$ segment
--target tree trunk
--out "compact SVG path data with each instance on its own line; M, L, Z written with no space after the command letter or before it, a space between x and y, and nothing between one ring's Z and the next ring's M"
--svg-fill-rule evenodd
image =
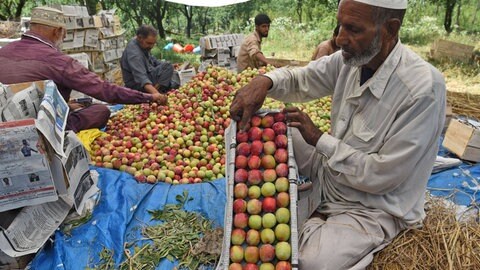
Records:
M456 2L456 0L446 0L446 9L444 21L444 27L447 32L447 33L451 33L453 29L452 28L452 22L453 12Z
M456 24L460 29L460 18L461 12L462 2L461 0L457 0L458 4L456 18Z
M303 4L303 0L297 0L296 10L297 16L298 14L298 19L299 23L302 23Z
M17 6L15 14L15 18L13 18L17 21L20 21L23 8L25 6L26 2L26 0L20 0Z
M472 21L472 25L475 25L478 11L480 10L480 1L476 3L478 4L477 5L475 9Z

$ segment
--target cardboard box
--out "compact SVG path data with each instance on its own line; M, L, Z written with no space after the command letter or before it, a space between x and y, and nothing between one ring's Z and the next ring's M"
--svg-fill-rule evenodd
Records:
M476 127L467 123L467 122L456 119L451 119L445 134L444 139L442 145L447 149L456 155L461 159L470 161L479 162L480 160L480 130Z
M179 78L180 84L180 85L184 85L184 84L192 79L196 74L195 68L189 68L191 69L187 69L178 71Z
M293 60L287 59L271 58L267 58L268 61L272 64L277 67L290 66L306 66L309 62L310 61Z
M434 42L430 51L430 57L437 60L442 59L450 59L464 61L469 61L473 59L474 46L472 46L455 42L441 39Z

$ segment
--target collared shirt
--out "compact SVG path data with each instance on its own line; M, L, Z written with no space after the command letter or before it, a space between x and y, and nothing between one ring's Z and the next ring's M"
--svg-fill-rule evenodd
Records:
M136 39L134 37L127 45L123 53L121 58L121 62L122 74L125 85L128 87L142 91L146 84L153 84L151 79L148 75L153 71L154 67L155 67L161 63L156 58L151 55L150 51L141 48Z
M266 75L273 80L273 86L269 93L270 97L288 102L301 102L308 101L332 94L332 135L324 133L317 142L316 149L324 158L324 163L318 173L322 189L320 211L327 214L341 209L356 207L380 209L402 220L407 227L419 224L424 217L424 199L427 182L431 173L438 149L438 140L444 123L446 95L445 82L440 72L403 45L399 41L388 57L371 78L360 86L360 76L361 68L344 65L341 52L310 62L308 66L295 69L278 69Z
M152 100L151 95L142 93L123 87L118 86L101 80L95 73L91 72L76 60L58 50L53 44L30 32L22 36L21 40L13 42L0 49L0 62L3 67L0 71L0 83L10 84L42 80L53 80L56 84L59 91L65 100L69 100L72 89L79 91L100 100L111 103L130 104L148 102Z
M254 33L252 33L246 37L241 45L237 58L237 71L240 72L249 67L254 68L260 68L260 62L254 57L257 53L261 53L261 39L256 30Z

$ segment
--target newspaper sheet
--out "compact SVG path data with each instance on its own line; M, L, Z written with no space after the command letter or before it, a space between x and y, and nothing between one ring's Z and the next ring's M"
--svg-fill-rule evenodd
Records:
M45 94L40 106L40 110L36 121L36 126L40 132L44 135L57 154L65 158L66 156L63 150L64 136L69 109L68 105L59 92L53 81L47 81L45 85Z
M31 118L36 118L39 110L40 101L42 97L42 93L35 83L32 83L31 85L23 90L16 93L13 92L8 85L4 85L0 84L0 114L2 122Z
M0 233L0 249L9 256L16 257L37 252L44 244L58 227L67 215L72 206L61 198L54 202L50 202L34 206L24 207L8 228Z
M85 203L86 200L98 191L98 188L91 176L89 168L89 162L90 158L88 153L83 145L74 132L68 131L65 139L64 150L68 158L62 158L62 163L65 170L69 185L67 188L67 197L73 199L73 203L78 214L82 214Z
M37 146L40 138L36 128L34 119L25 119L16 121L4 122L0 123L0 212L25 206L38 204L57 200L58 198L49 168L49 164L46 155L39 150Z

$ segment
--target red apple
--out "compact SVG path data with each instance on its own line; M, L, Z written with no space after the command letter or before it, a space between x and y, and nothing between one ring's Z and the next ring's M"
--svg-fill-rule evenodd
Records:
M262 262L268 262L272 261L275 257L275 248L270 244L264 244L260 247L259 252L259 257Z
M262 207L262 203L260 200L256 199L250 199L247 203L247 212L252 215L259 214L261 213Z
M248 171L248 173L247 180L250 185L256 185L260 184L263 178L262 172L261 171L257 169L255 169Z
M256 246L248 246L245 248L244 257L245 261L248 263L257 263L259 259L259 248Z
M287 164L285 163L281 163L277 165L275 169L276 172L278 177L287 177L289 172L289 169Z
M246 243L251 246L257 246L260 242L260 234L258 230L254 229L249 229L246 235Z
M250 144L246 143L248 142L243 142L239 144L238 144L236 148L236 151L237 155L241 155L248 156L250 155Z
M254 140L256 141L252 141L250 150L251 154L251 155L260 156L263 151L264 146L262 141L260 140Z
M248 158L246 156L242 155L237 155L235 159L235 168L239 169L237 168L245 169L247 168Z
M245 131L239 131L238 133L237 131L236 137L236 141L237 143L246 142L248 141L248 133Z
M274 121L277 122L283 122L287 119L286 118L284 113L276 113L272 115L274 116Z
M286 261L278 261L275 267L275 270L291 270L292 268L290 262Z
M253 142L253 141L257 140L261 140L262 138L262 129L258 127L254 126L255 127L252 127L248 130L249 140Z
M263 119L259 116L256 115L251 118L250 123L252 127L259 127L261 124L262 120Z
M290 202L290 198L288 193L286 192L279 192L281 193L277 193L277 198L276 196L277 203L277 207L288 207L288 206Z
M275 212L277 208L276 205L276 199L273 197L265 197L262 202L262 206L263 212L268 213Z
M239 263L231 263L229 266L228 270L243 270L242 267L243 266Z
M266 182L272 182L276 180L277 179L277 175L275 170L273 169L265 169L263 173L263 181Z
M249 176L249 172L248 172L244 169L237 169L234 174L234 181L237 183L242 183L246 182Z
M245 213L239 213L234 215L234 227L237 228L242 228L242 229L247 227L248 225L248 215Z
M248 193L248 186L244 183L236 183L234 187L234 197L237 199L243 199L247 197Z
M287 130L287 127L285 123L281 122L277 122L273 124L272 128L274 131L276 135L285 134L286 134Z
M233 203L233 209L234 213L244 213L246 211L247 207L247 202L245 200L241 199L235 199Z
M277 163L286 163L288 160L288 151L284 148L279 148L275 150L274 157Z
M262 140L266 142L267 141L274 141L275 137L275 131L271 128L264 128L262 134Z
M261 120L261 126L265 128L270 128L273 124L275 122L274 118L272 114L268 114L264 116Z
M287 136L283 134L279 135L278 134L275 138L275 143L278 149L279 148L287 148L288 140Z
M248 159L247 164L248 168L252 170L255 169L259 169L261 165L261 160L259 156L250 156Z
M259 270L258 265L255 263L248 263L244 266L243 270Z
M273 156L271 155L263 155L261 159L261 166L265 169L271 169L275 168L276 164L276 162ZM278 172L277 171L277 176L279 176Z

